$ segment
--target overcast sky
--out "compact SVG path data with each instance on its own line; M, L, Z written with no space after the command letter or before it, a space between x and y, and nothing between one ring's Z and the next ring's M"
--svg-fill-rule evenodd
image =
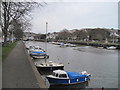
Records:
M31 22L32 26L32 30L30 31L37 33L45 33L46 28L45 26L47 21L48 23L48 32L56 32L60 31L64 29L68 29L70 30L74 29L91 28L98 28L96 27L103 28L113 28L117 29L118 27L118 2L65 2L62 1L58 2L47 2L47 5L43 4L45 6L42 8L36 8L32 13L33 18Z

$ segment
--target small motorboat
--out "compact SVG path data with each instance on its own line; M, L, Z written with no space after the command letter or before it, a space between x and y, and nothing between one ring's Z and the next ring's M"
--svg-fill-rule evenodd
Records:
M30 56L34 58L49 58L49 57L45 52L45 51L38 46L30 46L29 51Z
M29 51L36 51L45 52L43 49L38 46L29 46Z
M64 43L60 43L60 47L67 47Z
M38 59L49 58L49 57L45 52L35 51L31 51L30 56L34 58L34 59Z
M63 70L54 70L52 75L48 75L47 78L51 86L52 85L63 85L76 84L88 81L89 79L90 81L90 77L91 75L85 71L81 72L82 73L72 72L67 72Z
M69 44L63 44L67 47L76 47L76 45L74 44L67 43Z
M63 70L64 69L64 65L61 63L55 63L51 61L42 61L38 64L39 63L35 63L36 68L37 66L38 71L43 70L48 71L59 70L57 69Z
M117 48L115 46L111 46L106 48L109 50L115 50Z

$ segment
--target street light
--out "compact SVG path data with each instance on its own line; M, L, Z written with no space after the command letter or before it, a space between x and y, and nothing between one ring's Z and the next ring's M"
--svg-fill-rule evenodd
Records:
M45 49L47 55L47 34L48 22L46 22L46 34L45 45ZM45 64L46 62L46 57L45 59Z
M113 38L111 39L113 39L112 43L115 43L114 39L116 38L114 38L115 32L114 34L114 29L112 27L112 32Z

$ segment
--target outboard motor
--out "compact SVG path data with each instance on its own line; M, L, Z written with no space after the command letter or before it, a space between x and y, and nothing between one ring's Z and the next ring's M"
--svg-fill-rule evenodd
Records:
M82 71L81 73L82 75L86 75L90 77L92 75L86 72L88 71Z

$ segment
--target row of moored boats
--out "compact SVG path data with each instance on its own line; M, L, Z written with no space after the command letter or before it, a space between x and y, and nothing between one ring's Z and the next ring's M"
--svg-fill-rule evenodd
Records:
M62 43L58 42L48 42L55 45L59 45L60 47L64 47L62 46L67 47L76 47L76 45L74 44L69 43L65 43L61 42Z
M44 50L38 46L29 46L29 53L32 58L36 59L40 58L39 59L45 59L45 61L43 60L43 62L37 63L34 65L36 66L38 70L46 70L44 71L48 70L53 72L52 73L51 75L47 75L47 77L46 77L48 80L51 86L52 85L63 85L76 84L88 81L89 80L91 75L85 71L80 72L82 73L74 72L69 72L64 70L64 65L61 63L55 63L51 61L47 61L47 60L49 57L50 56L46 54L45 50Z
M55 45L59 45L61 47L76 47L76 45L74 44L69 43L65 43L61 42L62 43L58 42L48 42ZM109 46L107 47L106 48L106 49L111 50L116 50L118 48L115 46ZM97 48L101 48L101 49L105 47L99 47Z

